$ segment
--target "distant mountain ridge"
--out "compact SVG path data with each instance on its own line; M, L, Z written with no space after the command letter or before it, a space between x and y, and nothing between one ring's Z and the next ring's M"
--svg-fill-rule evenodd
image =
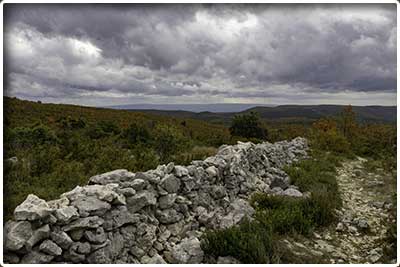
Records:
M254 111L259 113L262 118L267 120L283 122L311 122L324 117L337 117L346 105L282 105L273 107L259 106L252 107L238 112L211 112L207 111L201 112L194 112L182 110L168 110L146 109L128 109L131 110L161 115L165 115L182 118L189 118L198 119L210 122L221 123L227 123L232 119L234 115L246 113ZM360 122L375 123L395 123L397 119L397 106L352 106L357 118Z
M214 104L135 104L121 105L105 106L105 108L119 109L130 110L159 110L178 111L201 112L212 112L216 113L233 112L240 112L254 107L263 106L272 106L274 105L258 104L253 104L231 103L216 103Z

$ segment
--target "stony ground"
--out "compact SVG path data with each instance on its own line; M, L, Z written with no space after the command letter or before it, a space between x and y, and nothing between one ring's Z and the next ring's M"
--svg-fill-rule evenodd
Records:
M362 158L358 158L344 162L342 167L339 168L337 177L343 202L343 206L341 210L337 210L338 222L330 227L318 230L314 233L312 238L305 238L300 236L295 238L288 238L283 241L290 249L293 253L291 260L306 263L395 263L395 259L388 259L383 256L383 250L387 245L384 239L388 223L395 220L390 211L393 207L393 194L396 190L396 186L395 181L390 174L386 173L381 169L377 169L372 172L368 171L366 167L366 160Z

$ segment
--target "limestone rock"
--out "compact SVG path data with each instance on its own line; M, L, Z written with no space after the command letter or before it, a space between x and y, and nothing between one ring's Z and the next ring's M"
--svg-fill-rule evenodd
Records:
M96 228L102 225L104 221L103 219L98 217L99 216L91 216L93 217L80 218L74 221L67 225L62 227L62 230L66 232L73 230L80 229L92 228Z
M102 201L97 198L93 196L88 196L90 197L85 197L79 198L71 203L78 209L80 214L101 215L102 215L108 210L112 207L111 206L110 204L104 201Z
M167 264L167 262L158 254L157 254L152 257L150 257L146 256L142 257L141 262L143 264Z
M104 185L112 183L117 183L125 181L133 180L135 178L135 174L129 172L125 169L118 169L120 170L116 170L91 177L89 180L89 184L99 184Z
M179 189L181 184L180 180L173 175L168 175L161 180L160 185L169 193L174 193L178 192Z
M49 263L53 260L54 256L45 254L40 252L35 251L31 251L22 258L20 262L22 264L42 264Z
M184 167L179 165L176 165L174 171L175 175L178 177L187 176L189 174L188 170Z
M107 239L107 237L105 233L103 228L99 227L99 228L92 230L88 230L84 232L84 236L89 242L97 244L102 243L104 243Z
M56 217L58 222L62 224L66 224L73 220L78 218L79 217L79 213L78 213L76 208L72 206L66 206L68 207L63 207L56 210L55 211L55 217Z
M180 243L172 248L171 253L172 259L171 257L172 262L170 263L189 264L200 263L203 259L204 253L201 248L200 243L200 241L195 237L191 237L193 238L187 238L183 239Z
M133 213L138 211L144 207L150 205L155 205L157 200L155 195L153 192L147 191L142 191L133 196L128 198L127 200L127 204L129 211Z
M181 220L183 217L184 216L180 213L179 213L174 209L167 209L163 210L157 210L156 213L157 218L161 223L165 224L169 224L174 223Z
M7 250L16 251L22 248L25 244L31 237L33 233L31 223L27 221L17 221L19 222L12 221L8 221L5 225L5 231L6 235L5 242L5 247Z
M53 256L57 256L62 254L62 249L56 244L52 241L50 240L46 240L40 245L39 250L45 253Z
M226 256L228 257L218 257L217 262L217 264L241 264L239 263L241 262L236 259L230 256Z
M54 231L50 233L50 237L52 241L53 241L59 246L63 249L67 249L71 246L73 242L71 238L68 235L68 234L62 231Z
M221 222L220 227L224 229L230 227L239 223L245 218L249 218L253 215L255 211L254 210L248 202L242 199L237 199L228 207L229 213L221 219Z
M35 195L31 194L29 194L25 201L23 203L16 207L14 211L14 218L17 220L30 220L30 221L42 219L50 215L52 211L52 210L46 202L46 201L39 198Z
M292 188L288 188L282 192L282 195L292 197L303 197L303 195L299 190Z
M167 194L169 195L161 196L158 200L160 210L161 209L166 209L171 207L175 201L177 197L177 195L175 194Z
M35 230L29 240L27 241L26 246L28 250L31 250L34 245L40 241L49 237L50 235L50 228L47 224Z

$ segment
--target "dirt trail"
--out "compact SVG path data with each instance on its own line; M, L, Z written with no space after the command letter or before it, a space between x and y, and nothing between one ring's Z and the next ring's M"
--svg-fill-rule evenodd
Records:
M342 167L338 168L338 174L337 178L343 202L343 206L341 210L337 210L338 219L338 223L315 232L312 238L299 237L285 241L287 245L294 255L298 256L301 261L310 263L314 262L329 263L395 263L395 261L391 262L382 262L383 249L386 244L384 240L388 223L396 218L390 216L390 211L393 207L392 199L392 195L396 190L396 185L393 178L388 174L379 169L373 172L368 172L363 164L367 161L361 157L354 160L344 162Z

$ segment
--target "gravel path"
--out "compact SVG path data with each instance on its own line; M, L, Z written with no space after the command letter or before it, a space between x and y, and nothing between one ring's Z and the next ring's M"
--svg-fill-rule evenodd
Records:
M386 232L388 222L394 220L390 214L390 210L393 206L391 195L396 191L396 186L391 176L378 169L376 172L368 172L363 164L366 160L362 158L357 158L356 160L346 161L338 170L338 174L337 178L343 202L343 207L337 211L339 222L331 226L315 232L312 239L306 239L300 236L294 240L287 240L286 243L295 255L299 256L304 261L310 260L314 262L329 263L395 263L395 260L390 262L381 262L385 243L384 239Z

